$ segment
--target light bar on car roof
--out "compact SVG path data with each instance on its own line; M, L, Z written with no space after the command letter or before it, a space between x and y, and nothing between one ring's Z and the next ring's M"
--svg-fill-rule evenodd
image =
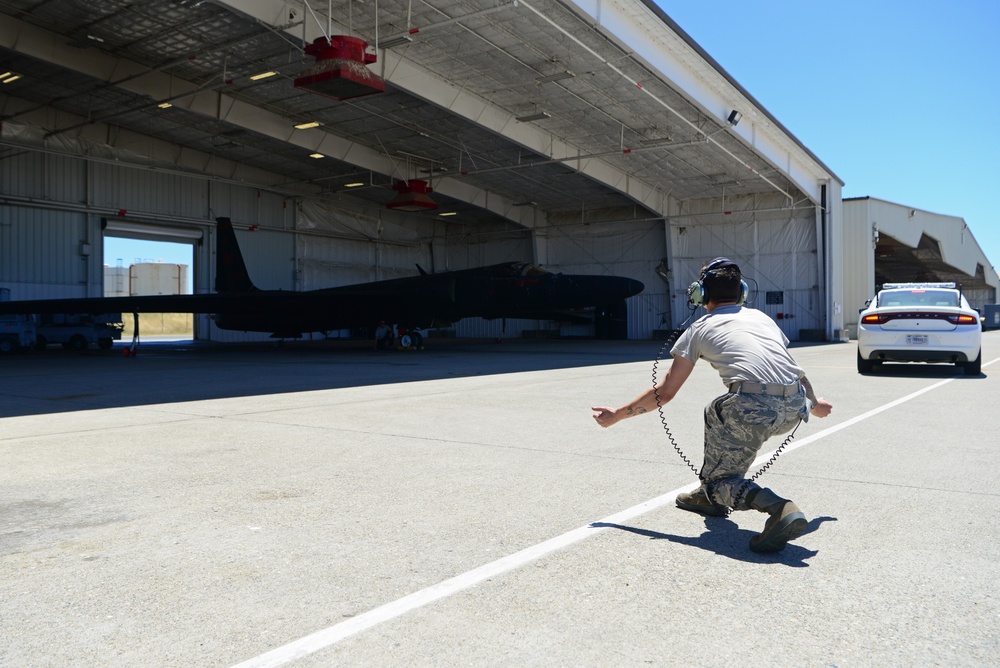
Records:
M911 288L915 289L928 288L956 288L956 282L929 282L927 283L886 283L882 285L882 289L888 289Z

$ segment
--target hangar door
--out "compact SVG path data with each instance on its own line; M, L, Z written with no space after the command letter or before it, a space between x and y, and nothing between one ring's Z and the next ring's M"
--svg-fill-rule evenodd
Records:
M201 254L204 230L196 226L177 226L143 223L121 219L102 219L101 224L104 241L104 278L103 295L108 296L123 296L133 294L187 294L198 291L198 278L209 274L207 264L210 260L209 254ZM117 257L112 251L115 245L107 243L109 238L134 240L153 243L141 246L143 257ZM206 326L198 315L189 316L192 323L192 335L197 338L200 329ZM156 322L148 315L139 322L141 331L147 333L158 330L149 326ZM162 271L157 268L158 260L165 256L172 258L163 263ZM127 331L131 332L132 320L124 313ZM172 252L169 246L183 246L178 252ZM173 328L184 327L183 323L174 323Z
M686 202L684 214L671 217L670 236L677 286L671 295L675 327L689 315L686 287L699 278L701 267L706 261L719 256L728 257L739 265L749 287L748 305L767 313L791 341L824 339L824 309L821 297L816 208L811 204L791 207L781 195L758 195L744 197Z

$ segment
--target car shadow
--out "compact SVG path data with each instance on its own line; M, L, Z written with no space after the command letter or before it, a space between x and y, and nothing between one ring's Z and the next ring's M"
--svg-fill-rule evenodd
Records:
M612 528L647 537L652 540L663 540L704 550L732 559L748 563L777 564L798 568L809 567L807 560L817 555L818 550L810 550L793 542L789 543L781 552L769 554L761 554L753 552L749 549L749 540L759 532L746 529L742 529L734 522L727 518L704 517L706 531L697 537L675 535L629 526L604 522L596 522L591 525L596 528ZM837 517L817 517L810 521L804 536L814 532L825 522L837 521Z
M970 379L980 379L988 377L982 372L975 375L966 375L964 369L951 364L903 363L883 363L878 365L870 372L858 372L860 376L871 377L887 376L926 379L943 379L947 378Z

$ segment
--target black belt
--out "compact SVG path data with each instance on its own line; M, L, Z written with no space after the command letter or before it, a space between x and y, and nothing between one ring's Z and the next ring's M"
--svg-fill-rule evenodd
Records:
M762 394L787 397L797 395L800 391L800 384L797 380L794 384L787 385L775 383L761 383L750 381L738 381L730 384L729 389L730 393L755 394Z

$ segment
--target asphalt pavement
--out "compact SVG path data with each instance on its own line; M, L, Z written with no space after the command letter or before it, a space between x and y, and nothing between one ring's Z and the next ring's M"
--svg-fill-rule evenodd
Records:
M489 342L429 341L425 350L380 352L349 342L225 345L172 342L144 343L134 359L112 351L51 351L0 358L0 666L733 666L987 666L1000 656L1000 555L995 518L1000 515L1000 331L984 333L982 375L970 378L945 365L897 365L864 377L855 371L856 343L795 345L793 352L834 414L807 422L759 482L796 501L810 520L809 531L777 555L755 555L747 546L766 518L755 511L708 519L674 508L673 497L697 483L652 413L603 430L591 418L591 405L620 405L649 387L658 342L559 340ZM712 368L701 362L663 417L682 452L700 464L703 406L724 388Z

